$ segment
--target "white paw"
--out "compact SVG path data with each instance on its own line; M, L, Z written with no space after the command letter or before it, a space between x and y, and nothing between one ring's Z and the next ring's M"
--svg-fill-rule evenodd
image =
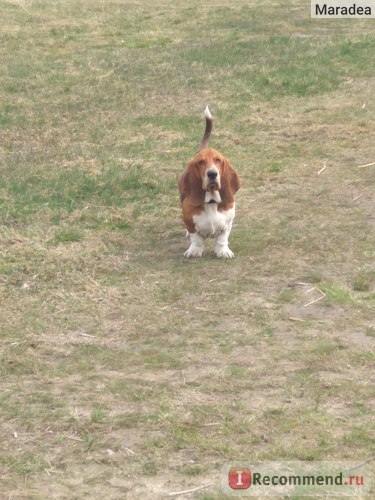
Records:
M184 254L185 257L190 258L198 258L202 257L203 252L203 248L195 245L190 245L190 246L186 252Z
M215 253L218 258L230 259L235 257L233 253L229 248L228 246L221 246L223 247L219 247L215 248Z

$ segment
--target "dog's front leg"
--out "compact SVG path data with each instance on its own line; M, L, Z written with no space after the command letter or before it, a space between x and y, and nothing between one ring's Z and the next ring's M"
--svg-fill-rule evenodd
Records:
M217 257L220 258L230 259L234 257L233 253L230 249L228 245L228 241L230 232L231 231L232 221L229 226L223 230L223 231L216 239L215 244L214 251Z
M202 237L197 233L196 232L194 233L189 233L190 239L191 239L191 243L188 249L184 254L185 257L190 258L197 258L202 256L204 248L204 241Z

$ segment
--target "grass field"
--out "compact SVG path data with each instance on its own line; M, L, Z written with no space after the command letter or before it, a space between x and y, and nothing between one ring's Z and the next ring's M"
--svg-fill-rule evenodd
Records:
M0 118L0 285L1 299L0 498L121 498L164 499L169 493L210 485L180 498L220 499L220 469L228 461L336 460L367 461L374 456L375 221L375 165L375 149L374 21L370 20L310 20L310 2L237 0L199 1L0 0L1 29ZM230 242L236 258L228 262L215 259L210 244L201 260L182 258L186 245L175 180L195 153L203 132L206 103L215 117L211 145L227 155L243 180L237 196L237 215Z

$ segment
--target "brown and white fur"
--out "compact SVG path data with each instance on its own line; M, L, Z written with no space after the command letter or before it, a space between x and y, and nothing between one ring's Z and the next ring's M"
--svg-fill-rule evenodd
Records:
M218 258L233 258L234 256L228 245L228 240L235 214L234 194L238 191L240 184L238 175L226 157L216 150L207 148L212 129L212 116L207 106L205 110L206 125L205 132L198 152L186 169L179 177L178 185L182 207L183 220L187 228L191 242L189 248L183 255L189 258L202 256L204 245L204 239L210 237L215 239L214 252Z

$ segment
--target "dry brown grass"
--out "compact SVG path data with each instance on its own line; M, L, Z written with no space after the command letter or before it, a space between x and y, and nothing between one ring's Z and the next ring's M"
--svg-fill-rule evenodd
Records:
M169 492L193 489L211 481L210 487L184 495L209 500L221 498L219 477L222 464L231 460L367 460L372 456L375 281L374 260L374 166L356 168L375 160L372 60L375 41L369 23L310 21L307 2L260 5L241 1L202 5L194 0L179 7L168 0L153 2L62 2L0 2L4 33L1 51L4 69L0 78L1 244L0 282L2 323L1 352L1 489L3 498L166 498ZM230 241L237 258L232 262L217 261L209 250L201 261L182 258L186 245L175 186L176 177L194 152L202 131L202 109L209 102L215 119L212 146L222 149L239 171L243 185L237 196L238 213Z

